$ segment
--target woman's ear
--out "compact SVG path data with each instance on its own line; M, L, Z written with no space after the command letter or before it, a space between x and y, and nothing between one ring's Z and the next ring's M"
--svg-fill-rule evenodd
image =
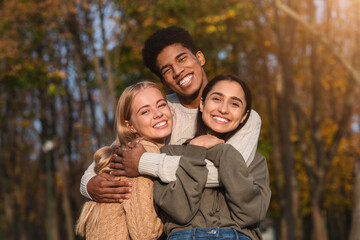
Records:
M131 123L127 120L125 120L125 124L127 128L129 128L130 131L135 134L136 133L138 132L136 130Z
M201 97L199 108L200 112L203 112L204 105L203 100Z
M247 117L249 113L250 110L247 110L244 114L242 118L240 123L244 123L243 122Z

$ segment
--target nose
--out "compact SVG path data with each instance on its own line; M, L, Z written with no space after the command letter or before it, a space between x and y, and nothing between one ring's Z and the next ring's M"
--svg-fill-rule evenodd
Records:
M173 69L174 77L178 77L184 70L184 68L181 64L177 64L177 63L173 65Z
M218 110L221 114L225 114L228 113L228 104L224 101L223 101L219 104L218 109Z
M159 118L163 116L163 114L161 110L157 109L155 109L154 112L154 118Z

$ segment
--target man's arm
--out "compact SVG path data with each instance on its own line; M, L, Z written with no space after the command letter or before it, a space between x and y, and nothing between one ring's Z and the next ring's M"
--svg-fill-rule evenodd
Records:
M82 195L88 198L97 202L121 202L125 199L127 199L130 197L131 187L131 183L126 181L120 181L120 177L118 177L105 173L98 175L95 174L94 169L95 163L93 162L87 169L82 177L80 187L80 191Z
M253 160L255 156L261 127L261 119L259 115L255 110L251 110L250 116L246 124L233 136L226 143L233 146L237 151L241 153L245 161L247 166L249 166Z
M118 152L121 156L113 159L110 167L119 170L113 171L113 174L118 175L134 176L143 175L151 176L157 178L166 183L176 180L176 171L179 165L180 156L168 156L164 154L147 153L139 148L139 144L135 144L132 150ZM250 116L247 122L242 129L236 133L233 137L229 139L227 143L233 146L237 150L238 150L243 157L248 167L253 160L256 152L259 134L260 134L261 124L261 119L259 115L256 111L252 110ZM209 174L207 180L206 187L216 187L220 185L219 182L218 171L210 161L206 161L206 165L209 171Z
M141 144L135 144L131 150L118 150L117 152L119 156L111 159L110 167L118 170L115 170L110 173L119 176L128 176L135 177L133 176L143 175L150 176L155 178L159 178L162 182L167 183L171 182L176 180L176 172L179 166L179 163L181 156L170 156L163 153L161 154L145 152L145 151L141 146ZM216 169L211 161L205 160L207 169L209 173L207 178L206 187L216 187L220 186L217 167Z
M162 182L168 183L177 179L175 174L179 164L180 156L168 156L164 154L144 153L141 157L138 166L139 175L146 175L159 178ZM253 160L257 149L257 145L261 127L261 119L259 115L256 111L252 110L250 116L247 122L242 129L236 133L233 137L229 139L227 143L233 146L243 157L248 167ZM213 164L212 162L206 160L207 168L209 171L206 187L215 187L220 186L217 168Z
M93 161L92 163L87 169L84 173L81 179L80 188L80 193L85 197L89 199L93 199L90 196L87 191L87 185L91 178L95 177L96 175L95 171L94 173L95 162Z

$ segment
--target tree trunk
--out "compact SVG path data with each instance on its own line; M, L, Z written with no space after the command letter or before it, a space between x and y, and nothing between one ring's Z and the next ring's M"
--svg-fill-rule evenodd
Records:
M356 155L354 158L354 175L353 196L353 206L352 217L350 233L349 240L360 240L360 188L360 156Z
M108 106L107 101L107 97L106 90L105 90L100 61L97 55L97 51L95 47L95 40L93 34L92 22L89 16L89 12L88 9L85 9L85 16L86 22L87 36L89 37L91 49L92 51L92 58L94 66L95 73L95 77L98 87L100 91L100 101L102 108L103 115L105 120L105 126L106 126L110 125L109 116Z
M314 240L327 240L328 238L326 223L325 219L321 212L320 204L318 201L318 199L312 199L311 204L312 209L312 214L311 214L313 229L311 235L311 239Z
M111 102L112 115L116 114L115 113L117 99L116 98L115 91L114 76L113 78L111 63L108 50L107 49L108 42L106 38L105 30L104 25L104 16L103 12L102 1L98 0L98 4L100 16L100 24L102 40L102 50L104 54L105 70L106 68L107 78L107 84Z
M266 56L266 49L264 49L264 44L265 40L263 31L258 31L258 45L260 48L260 57L262 61L261 71L262 75L261 79L263 80L261 84L258 84L262 87L262 91L265 95L267 118L269 122L270 130L270 135L272 147L271 163L273 164L276 173L275 176L276 180L275 181L277 192L277 196L276 200L279 205L280 210L279 221L279 227L276 234L279 240L286 240L286 232L287 226L283 210L286 204L284 196L284 172L282 167L281 160L279 141L277 137L278 129L275 118L275 111L273 105L276 99L274 93L273 89L274 84L272 83L268 68L268 64ZM257 29L263 29L257 17L253 21ZM257 7L262 10L261 11L264 16L266 16L262 8L261 3L257 3Z
M301 219L299 215L299 192L296 175L294 153L291 138L291 116L290 112L292 104L292 99L290 95L293 93L293 77L291 60L288 58L292 55L291 50L293 49L294 31L296 23L287 18L280 20L275 7L275 31L279 47L278 56L279 62L281 66L281 74L278 79L277 88L277 109L278 125L280 137L281 155L285 181L283 190L285 199L284 213L284 217L287 225L286 229L282 229L283 233L286 237L282 235L281 239L289 239L300 240L302 237L302 228ZM277 25L282 25L283 27L282 32Z
M68 240L75 240L74 229L75 224L74 224L72 211L70 201L68 184L67 180L68 178L66 175L65 169L65 165L63 157L59 156L59 175L61 180L62 178L61 194L62 192L62 207L65 217L65 223L66 235Z

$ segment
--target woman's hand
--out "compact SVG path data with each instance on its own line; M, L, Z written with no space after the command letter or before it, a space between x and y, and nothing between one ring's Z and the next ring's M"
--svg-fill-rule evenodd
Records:
M195 138L190 141L190 144L204 147L207 149L211 148L218 144L223 144L225 143L224 140L223 140L211 135L202 135L200 136Z

